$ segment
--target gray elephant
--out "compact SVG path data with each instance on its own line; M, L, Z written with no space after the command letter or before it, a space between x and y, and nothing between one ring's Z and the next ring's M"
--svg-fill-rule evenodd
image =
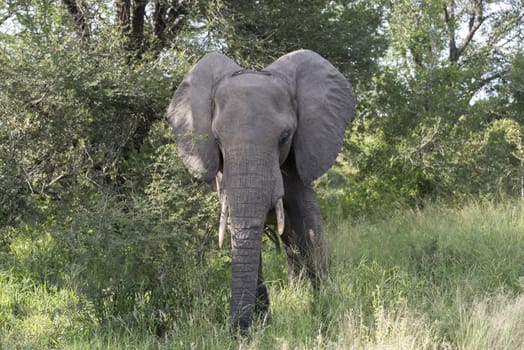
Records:
M245 332L251 323L254 311L268 312L269 300L262 273L261 245L265 224L273 220L284 244L288 260L289 276L299 276L305 271L316 287L326 276L329 268L330 252L321 215L311 183L330 168L341 148L346 127L354 115L355 99L350 85L339 71L317 53L304 49L284 55L262 71L245 70L231 59L219 53L207 53L184 78L176 91L168 109L167 118L173 129L179 153L189 171L198 178L209 183L216 182L221 204L219 243L221 247L227 228L231 235L232 261L232 277L231 318L233 329Z

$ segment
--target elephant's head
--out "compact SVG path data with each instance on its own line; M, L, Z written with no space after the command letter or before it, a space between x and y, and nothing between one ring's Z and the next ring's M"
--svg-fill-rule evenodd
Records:
M233 260L231 314L234 326L244 330L250 325L255 300L263 230L268 212L275 208L280 234L284 225L284 212L282 201L285 189L281 167L292 169L303 184L307 185L320 176L332 165L342 145L345 128L353 116L355 100L349 83L330 63L312 51L300 50L285 55L262 71L244 70L228 57L218 53L211 53L204 56L185 77L175 93L168 110L167 117L174 130L179 152L186 166L193 175L209 183L216 178L222 207L219 236L223 236L226 225L230 227Z

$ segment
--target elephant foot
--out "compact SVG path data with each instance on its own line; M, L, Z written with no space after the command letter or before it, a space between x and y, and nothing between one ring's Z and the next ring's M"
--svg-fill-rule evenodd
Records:
M264 326L270 321L269 302L269 296L267 288L259 279L257 286L254 308L253 309L253 322ZM251 325L251 320L240 319L235 323L233 323L232 330L234 335L243 339L250 337L249 328Z

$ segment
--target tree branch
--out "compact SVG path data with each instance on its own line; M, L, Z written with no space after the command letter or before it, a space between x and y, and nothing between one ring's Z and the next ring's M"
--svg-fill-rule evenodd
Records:
M144 27L145 9L148 2L147 0L135 0L134 3L133 14L131 24L132 25L131 30L131 34L132 46L135 50L139 51L142 49L144 37Z
M450 10L446 4L444 7L444 14L449 36L449 58L450 62L457 62L473 39L473 38L478 30L482 25L490 16L482 16L482 9L478 7L474 9L474 12L470 13L468 24L468 32L461 44L457 46L455 35L455 14L454 16L455 7L454 1L452 1L452 7ZM482 6L482 4L478 4L477 6Z
M155 8L153 16L153 27L155 36L159 46L163 47L165 43L165 37L166 19L167 7L159 0L155 0Z
M127 35L128 35L130 28L130 14L131 4L130 0L118 0L116 4L117 9L116 10L116 19L119 24L121 31Z
M471 15L469 23L469 30L467 35L462 43L458 49L455 62L458 61L458 60L472 40L475 34L489 16L482 17L473 15Z
M455 57L457 56L457 50L455 38L455 28L454 19L450 14L446 5L444 7L445 21L447 26L449 38L449 60L453 62ZM451 10L454 11L454 8ZM454 6L454 1L453 4Z
M80 6L76 0L63 0L63 1L67 8L70 15L74 21L77 33L81 40L84 41L89 39L89 26L86 19L85 15L84 6Z

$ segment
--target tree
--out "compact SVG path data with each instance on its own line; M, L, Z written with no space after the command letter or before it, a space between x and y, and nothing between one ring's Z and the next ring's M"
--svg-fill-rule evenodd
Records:
M458 196L475 193L513 192L515 164L511 154L512 147L505 136L508 124L502 120L514 120L512 106L507 103L507 95L501 94L511 67L511 56L518 48L514 43L521 41L524 9L521 3L470 1L406 1L392 3L387 20L391 42L388 54L382 62L381 71L373 80L373 87L363 99L361 107L365 111L356 123L357 130L348 146L357 156L352 166L358 169L354 188L368 195L353 196L359 200L389 202L386 198L414 204L425 198L439 196Z
M374 69L377 59L386 47L385 37L381 34L383 13L382 0L373 3L360 1L327 1L321 0L303 1L262 0L264 1L225 1L222 11L223 17L231 19L224 32L224 27L216 28L223 33L217 35L225 39L227 52L233 56L253 62L260 62L259 66L264 66L285 53L295 50L305 48L318 52L345 73L354 84L365 82Z
M32 253L16 267L19 272L47 285L63 286L70 282L96 306L97 316L101 319L116 314L124 317L132 312L137 298L147 294L153 322L157 322L158 312L179 305L177 299L168 299L166 293L190 295L190 286L181 272L187 263L202 262L206 257L201 253L211 238L209 232L214 225L215 197L191 180L176 156L163 116L172 94L173 86L189 68L193 56L161 56L155 48L138 54L128 44L128 38L102 5L95 11L81 12L79 2L54 4L46 1L14 2L5 11L11 26L0 31L0 113L2 120L0 127L0 259L10 259L11 247L19 241L46 242L46 252Z

